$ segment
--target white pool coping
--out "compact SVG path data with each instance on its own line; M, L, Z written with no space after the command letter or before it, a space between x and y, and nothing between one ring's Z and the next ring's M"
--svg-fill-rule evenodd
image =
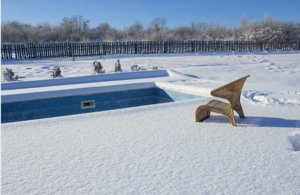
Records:
M52 98L69 96L84 95L102 93L118 91L130 90L150 88L158 87L164 89L171 90L179 92L188 93L193 95L197 95L207 97L209 97L209 89L202 88L196 87L191 87L179 85L170 84L166 82L138 82L134 83L111 85L91 87L78 88L59 90L39 91L35 92L21 93L5 95L2 95L2 103L9 103L23 101Z
M168 77L169 75L168 71L166 70L142 70L144 71L126 72L108 73L104 74L92 75L77 77L69 77L65 78L63 77L59 77L54 79L50 79L33 81L19 81L4 83L1 84L1 89L4 90L22 89L27 88L45 87L50 86L66 85L77 84L87 83L100 82L114 81L123 80L142 79L149 78Z
M188 77L183 75L179 75L175 72L164 70L159 71L144 71L139 74L135 72L120 73L110 74L104 79L108 79L108 81L101 80L98 75L94 76L75 77L70 79L69 78L53 80L53 84L59 81L63 81L64 84L54 85L47 85L42 87L41 83L45 83L46 80L24 82L20 82L19 86L12 85L12 89L1 91L1 103L9 103L23 101L61 97L69 96L84 95L102 93L126 90L131 90L158 87L164 89L196 95L205 97L209 97L211 89L210 87L205 87L205 84L210 83L215 83L205 80L199 80L198 83L203 83L204 87L186 85L174 82L183 79L191 79ZM15 86L24 88L14 89ZM84 82L88 80L94 82ZM126 78L125 80L121 80L121 78ZM133 80L128 78L133 77ZM113 77L111 79L108 76ZM29 85L29 88L25 87Z

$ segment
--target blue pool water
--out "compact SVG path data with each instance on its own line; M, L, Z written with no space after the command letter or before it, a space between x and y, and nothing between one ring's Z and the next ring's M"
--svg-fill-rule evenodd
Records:
M163 103L190 99L201 98L198 96L172 91L165 90L158 88L148 88L144 89L139 89L122 91L110 92L95 94L74 96L62 97L47 99L42 99L18 102L7 103L1 104L2 108L1 113L2 124L3 123L28 120L52 117L76 114L84 113L117 109L147 105Z

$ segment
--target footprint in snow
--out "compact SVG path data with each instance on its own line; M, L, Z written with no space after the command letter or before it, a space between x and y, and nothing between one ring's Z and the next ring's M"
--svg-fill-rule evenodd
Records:
M294 132L292 135L288 136L288 140L289 140L292 146L294 151L300 151L300 132Z
M256 104L269 105L284 105L299 106L300 104L300 100L296 99L280 99L272 97L269 96L273 93L271 92L264 92L253 90L248 90L250 91L245 91L241 94L252 103Z

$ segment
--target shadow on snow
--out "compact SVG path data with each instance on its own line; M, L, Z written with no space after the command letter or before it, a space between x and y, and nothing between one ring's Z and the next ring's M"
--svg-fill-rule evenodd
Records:
M245 119L240 119L239 117L235 116L235 118L237 121L237 126L246 127L269 127L288 128L300 128L300 120L288 119L272 117L264 117L248 116L247 115ZM226 116L218 115L211 115L211 118L210 118L206 121L209 122L226 123L230 124L230 122L227 118Z

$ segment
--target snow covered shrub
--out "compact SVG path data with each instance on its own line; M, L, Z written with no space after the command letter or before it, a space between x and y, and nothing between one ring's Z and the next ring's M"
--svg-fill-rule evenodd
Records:
M122 72L121 63L120 65L120 60L118 59L115 64L115 72Z
M2 73L4 80L8 81L17 80L18 79L18 75L14 76L14 71L13 73L12 69L5 68L2 72Z
M52 70L52 74L50 75L54 78L62 76L61 75L61 71L59 66L54 66Z
M104 73L105 73L105 70L103 70L103 67L101 63L97 61L95 61L93 62L94 68L94 72L99 74Z
M134 64L136 65L132 65L131 67L131 71L137 71L141 69L138 65Z

